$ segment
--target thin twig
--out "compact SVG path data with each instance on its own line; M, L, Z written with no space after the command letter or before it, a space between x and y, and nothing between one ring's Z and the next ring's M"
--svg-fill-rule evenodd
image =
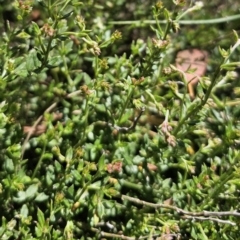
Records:
M82 90L79 90L75 91L71 93L70 93L65 97L68 98L74 97L82 93Z
M229 224L233 226L234 226L237 224L229 220L224 220L216 218L210 217L198 217L194 216L196 217L189 216L185 215L187 216L183 216L183 218L188 219L192 219L194 222L194 220L207 221L212 221L225 224Z
M94 125L107 126L111 128L115 129L119 132L124 133L126 133L134 129L136 126L140 118L145 110L146 109L141 109L141 111L140 111L138 116L134 118L134 119L131 126L127 127L121 127L117 125L112 125L114 124L103 121L98 121L94 123Z
M138 116L136 117L135 118L133 121L132 125L129 127L121 127L114 125L113 127L120 132L125 133L126 133L134 129L136 126L141 116L145 110L146 109L142 108Z
M170 205L166 204L158 203L157 204L144 201L136 198L130 197L126 195L121 195L121 197L123 200L127 200L134 203L151 207L156 209L160 208L164 208L173 210L180 214L186 215L194 217L199 216L203 216L207 217L208 216L210 217L215 216L219 217L226 216L233 216L240 217L240 213L235 210L235 211L216 212L205 211L199 212L192 212L184 210L175 206Z
M112 238L127 240L140 240L149 239L149 237L151 237L153 238L161 236L162 237L178 237L181 235L177 234L155 234L137 237L129 237L122 234L118 234L106 232L100 230L96 228L91 228L91 232L92 231L96 233L99 233L101 237Z
M240 14L236 14L238 15L227 16L222 18L208 19L190 20L184 20L174 21L181 25L191 25L210 24L215 24L222 23L226 22L233 21L240 19ZM140 21L138 20L134 21L128 20L130 21L110 21L109 24L117 25L121 25L140 24L156 24L156 21L154 20L150 20ZM161 20L157 22L161 24L166 24L169 22L166 20Z

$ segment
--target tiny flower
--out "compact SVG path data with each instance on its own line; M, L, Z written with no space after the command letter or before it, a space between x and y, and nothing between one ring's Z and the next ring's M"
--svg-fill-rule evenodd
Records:
M32 1L25 1L19 0L18 3L19 8L25 12L27 12L27 13L31 12L32 8Z
M62 192L58 192L57 194L56 192L55 199L56 203L60 203L64 198L64 194Z
M75 19L78 26L81 30L85 30L85 19L80 15L78 15L78 17L77 15Z
M87 85L84 85L80 87L80 89L84 95L90 95L91 92L90 91Z
M175 22L173 22L172 25L172 29L174 33L178 33L178 31L180 28L179 23Z
M162 1L158 1L155 6L158 10L160 10L164 7Z
M46 35L50 37L52 37L53 36L55 31L54 30L50 25L46 23L45 25L44 23L44 27L43 25L42 30L45 34Z
M95 44L92 46L93 47L88 50L95 55L100 55L101 51L98 45L99 44Z
M170 146L175 147L176 145L176 140L174 136L170 134L167 136L167 141Z
M180 229L177 223L173 223L171 226L171 230L175 232L179 232L180 230Z
M109 181L109 183L113 184L117 184L118 182L119 181L115 178L110 177L108 181Z
M122 33L120 31L116 30L112 35L111 38L112 41L118 40L122 38Z
M169 67L165 67L165 69L164 67L162 71L164 75L169 75L173 72L171 68Z
M143 101L142 103L141 99L134 99L133 101L133 105L138 109L142 109L144 106Z
M101 68L101 69L105 70L109 68L108 63L108 61L105 57L104 59L100 59L99 61L99 65Z
M90 39L84 38L81 39L91 47L86 50L94 54L95 55L100 55L101 51L99 46L98 43Z
M168 45L170 43L166 40L163 40L152 38L152 40L154 47L161 49L165 49Z
M167 134L168 132L168 122L166 121L164 121L161 126L161 129L164 134Z
M136 85L140 85L143 81L144 83L145 78L143 77L142 77L138 79L134 78L131 79L134 86L135 85L136 87Z
M110 90L110 86L108 82L106 81L102 81L100 84L101 89L109 91Z

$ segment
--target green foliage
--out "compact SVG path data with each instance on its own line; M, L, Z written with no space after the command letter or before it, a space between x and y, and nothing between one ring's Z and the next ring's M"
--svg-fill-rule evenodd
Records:
M198 19L203 14L205 19L211 18L208 7L201 9L201 4L184 1L161 2L141 1L133 4L123 0L112 1L39 0L35 1L9 1L0 7L3 18L0 22L2 37L0 41L0 174L1 178L0 189L1 219L0 239L47 239L51 240L90 239L153 239L237 239L239 235L239 192L240 188L239 141L240 132L239 115L239 41L238 32L226 27L202 25L198 27L179 25L181 19ZM197 86L195 99L191 99L187 91L188 85L183 74L173 65L175 53L185 46L211 49L208 73ZM115 25L114 21L122 21L127 19L131 21L130 25ZM157 117L158 123L151 123L151 113ZM154 24L145 24L140 21L154 19ZM225 14L233 14L232 8ZM222 41L216 41L216 34Z

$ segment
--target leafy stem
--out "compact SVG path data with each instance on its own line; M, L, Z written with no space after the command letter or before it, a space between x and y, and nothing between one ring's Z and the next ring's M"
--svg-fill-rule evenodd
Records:
M43 145L42 153L38 162L36 166L32 175L32 180L36 175L36 174L40 167L43 160L46 149L46 147L47 143L45 141L44 143L44 147Z
M133 94L134 90L134 88L130 86L131 87L129 91L128 95L126 99L126 101L125 101L120 113L117 123L119 125L121 121L123 115L126 109Z
M181 128L189 118L201 110L202 108L206 103L209 98L214 87L221 74L221 68L229 59L231 55L236 49L240 44L240 39L238 39L236 43L230 50L230 52L227 57L224 58L222 62L218 67L213 75L211 83L203 99L193 110L188 112L179 122L179 123L175 129L174 128L173 135L175 135L176 136L180 130Z
M231 179L234 177L234 169L232 166L227 172L220 176L220 177L213 185L215 186L211 191L207 197L205 199L202 204L203 207L209 206L209 202L210 204L212 200L213 202L213 198L219 195L219 194L223 188L224 184L225 184Z
M181 128L191 116L193 116L202 109L202 108L206 103L208 99L210 96L212 90L215 85L216 82L220 74L220 67L218 67L214 75L210 85L205 95L203 100L191 111L187 112L185 116L180 120L176 128L174 129L173 134L174 135L176 136L180 130Z

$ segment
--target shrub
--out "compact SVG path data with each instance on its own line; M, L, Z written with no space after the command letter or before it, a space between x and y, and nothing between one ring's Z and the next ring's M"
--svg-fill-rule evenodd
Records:
M182 1L173 1L169 6L159 2L150 7L151 1L136 3L101 1L36 1L19 1L5 3L2 7L2 30L0 67L1 71L0 120L1 144L1 185L2 224L0 230L0 239L154 239L237 239L239 231L238 195L239 191L239 113L238 102L239 88L237 68L240 41L236 31L232 31L231 39L215 45L207 62L203 59L193 59L185 71L180 61L173 64L177 50L190 44L196 49L207 45L201 36L202 46L191 37L198 33L189 27L190 33L183 38L179 35L182 18L201 9L198 1L191 6ZM208 72L196 76L199 60L204 66L209 65ZM209 29L209 38L217 34L214 28ZM134 10L125 13L124 4ZM131 25L120 21L127 16ZM194 87L191 77L198 83ZM230 20L240 16L229 16ZM184 55L181 61L185 63Z

